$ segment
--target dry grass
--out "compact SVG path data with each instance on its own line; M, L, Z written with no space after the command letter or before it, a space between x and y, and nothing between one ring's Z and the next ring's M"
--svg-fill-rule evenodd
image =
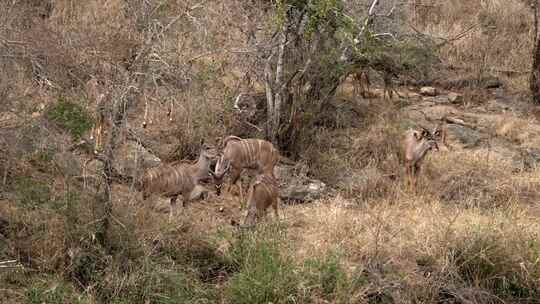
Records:
M342 255L348 273L352 275L364 269L386 279L370 281L371 289L389 289L394 299L410 300L422 298L428 303L440 300L442 289L446 288L456 298L467 299L476 303L487 303L500 296L504 296L505 290L498 290L491 281L493 273L486 274L478 273L472 274L466 271L481 272L483 265L474 263L486 263L496 268L500 275L510 280L515 271L522 283L534 289L538 268L534 259L538 252L530 256L529 245L538 241L538 224L535 217L530 217L527 210L516 205L508 210L487 211L476 208L465 209L437 201L432 201L419 198L402 199L399 203L384 201L375 206L351 207L354 203L338 197L337 198L307 206L295 206L287 209L288 223L292 232L295 256L300 261L315 256L324 256L328 251L338 250ZM454 254L467 254L458 259ZM474 294L485 296L474 298ZM521 225L514 225L517 220ZM415 286L419 288L407 289Z
M41 19L31 1L13 10L0 31L6 38L22 41L22 46L0 44L13 61L2 61L5 72L0 83L0 95L7 101L9 114L23 126L5 131L6 145L0 148L1 172L7 181L0 180L0 260L17 258L24 267L0 273L0 302L19 303L105 303L236 303L246 295L276 303L441 303L465 303L534 302L540 295L539 180L540 170L518 171L508 158L492 153L489 147L433 153L427 157L417 194L404 189L399 138L410 125L396 101L346 101L352 92L345 87L338 105L306 140L301 160L309 165L310 177L319 178L336 189L335 195L308 205L283 205L283 218L277 223L271 219L257 231L241 232L228 224L240 221L243 215L236 198L213 196L202 202L193 202L172 221L155 206L168 203L161 200L141 204L135 191L128 185L113 186L112 248L101 248L96 234L101 218L93 188L85 188L76 180L81 162L90 157L87 150L68 150L73 143L60 127L50 125L42 110L62 98L83 105L90 114L96 109L83 87L92 75L114 88L123 85L123 78L136 50L147 37L172 20L167 11L184 12L199 1L168 1L167 6L151 11L146 5L152 1L96 1L75 5L70 1L55 1L51 16ZM241 56L224 50L244 47L244 1L230 1L204 6L185 16L153 45L148 70L151 79L142 95L150 107L148 128L142 129L144 101L129 114L128 126L163 160L194 159L201 139L212 142L231 133L256 134L242 129L230 108L244 76L238 65ZM528 11L520 1L434 1L435 7L426 7L419 27L434 36L451 37L478 23L471 33L443 47L440 53L447 63L460 67L471 66L464 72L477 77L500 70L526 71L530 66L531 30ZM537 121L514 113L495 116L473 116L487 134L526 149L537 147L540 136ZM466 102L486 101L486 92L465 91ZM507 78L515 89L524 89L526 76L519 75ZM167 115L171 101L174 105L172 120ZM86 125L76 136L88 137ZM8 4L0 3L1 12L8 12ZM74 166L65 159L74 158Z
M532 12L527 6L525 1L490 0L486 1L441 1L435 0L431 2L434 6L427 6L420 9L418 25L431 36L452 39L472 28L465 36L450 43L443 47L441 51L442 58L449 64L457 68L460 74L465 74L479 77L485 74L491 74L502 76L514 89L523 90L528 89L528 74L531 64L531 57L533 30Z

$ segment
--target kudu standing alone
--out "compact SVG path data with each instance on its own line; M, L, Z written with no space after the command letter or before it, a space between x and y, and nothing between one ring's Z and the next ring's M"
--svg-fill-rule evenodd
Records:
M182 162L167 164L152 168L146 171L137 185L138 190L142 192L144 201L152 194L159 194L170 198L170 217L173 217L173 209L179 194L183 196L182 206L184 206L189 199L191 194L195 188L201 181L209 179L210 173L210 167L211 161L217 157L217 150L212 146L203 143L200 153L198 161L193 164Z
M413 185L411 186L416 189L416 180L419 173L422 162L427 154L428 151L434 149L438 152L439 147L434 136L430 131L423 127L421 131L417 130L407 130L403 144L404 149L405 167L409 185ZM435 129L437 136L443 135Z
M249 188L247 203L248 208L247 215L244 222L244 226L249 227L255 225L257 221L265 215L269 206L272 206L276 220L278 217L278 207L279 195L278 184L276 180L272 175L266 174L261 174L256 176L255 180L251 184Z
M243 193L241 183L239 179L243 169L252 169L256 170L258 174L267 174L274 177L274 168L280 158L279 153L270 142L259 139L244 139L234 136L227 136L223 142L223 150L216 164L215 172L212 173L217 190L218 196L220 193L220 188L223 182L223 178L228 171L231 171L231 185L236 184L239 190L240 200L243 203Z

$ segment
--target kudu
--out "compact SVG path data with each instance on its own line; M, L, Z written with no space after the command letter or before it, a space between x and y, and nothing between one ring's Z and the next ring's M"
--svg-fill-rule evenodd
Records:
M241 183L239 179L243 169L252 169L256 170L258 174L267 174L273 177L274 173L273 171L275 166L279 160L280 156L278 151L270 142L259 139L243 139L236 136L227 136L223 142L223 149L216 164L215 171L211 173L219 195L225 174L230 171L231 186L236 184L239 191L240 201L243 202L243 193Z
M142 192L144 201L152 194L159 194L164 196L170 198L170 219L174 214L174 208L179 195L183 196L182 206L184 207L189 199L191 194L195 188L201 181L210 179L210 167L211 161L217 157L217 151L215 147L207 144L202 144L200 154L197 162L193 164L182 162L178 162L170 164L166 164L147 170L137 184L138 190Z
M272 206L276 220L279 218L278 212L279 192L279 186L274 176L267 174L259 174L251 184L249 188L247 201L248 211L244 223L244 227L250 227L255 225L258 221L261 218L266 214L268 207Z
M421 165L428 152L433 149L439 152L439 147L436 140L444 136L438 125L434 130L433 133L424 127L421 127L422 130L407 130L403 143L406 173L409 186L416 188L417 177L420 171Z

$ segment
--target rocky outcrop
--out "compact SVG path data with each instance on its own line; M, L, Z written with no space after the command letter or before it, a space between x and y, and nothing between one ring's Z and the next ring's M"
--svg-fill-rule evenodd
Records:
M298 169L298 166L279 164L275 169L276 178L277 178L280 184L280 196L283 201L288 202L309 202L321 198L328 189L327 185L322 181L310 178L305 173L305 169Z

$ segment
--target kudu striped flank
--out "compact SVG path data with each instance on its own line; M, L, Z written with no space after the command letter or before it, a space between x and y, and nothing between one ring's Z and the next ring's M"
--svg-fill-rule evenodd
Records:
M240 199L243 203L243 193L241 184L239 179L243 169L253 169L259 174L266 174L274 176L274 168L280 157L278 150L268 141L260 139L242 139L236 136L227 136L223 142L223 149L216 164L215 172L212 173L217 190L217 194L220 195L220 190L225 174L230 171L231 185L236 184L239 190Z
M256 224L260 218L261 218L266 214L268 207L272 206L276 220L278 219L279 185L273 175L267 174L259 174L250 185L248 192L248 196L247 203L248 209L244 224L245 227L250 227Z
M177 162L163 165L147 170L142 177L137 185L138 190L142 192L144 201L152 194L158 194L170 198L170 205L171 211L170 216L173 216L173 209L179 194L183 196L182 206L185 206L190 197L190 195L195 188L201 181L210 179L210 167L211 161L217 157L217 151L215 147L203 143L197 163L191 164L184 162Z

